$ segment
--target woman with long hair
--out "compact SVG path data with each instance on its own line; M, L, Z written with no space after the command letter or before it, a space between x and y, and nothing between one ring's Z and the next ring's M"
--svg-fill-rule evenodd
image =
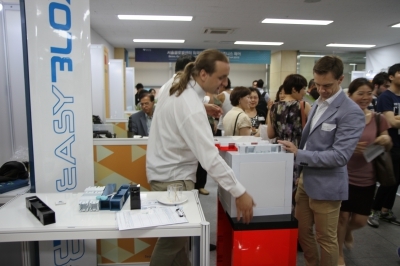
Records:
M251 129L251 135L259 135L259 125L267 123L266 122L266 114L261 110L256 108L259 102L259 99L262 97L260 91L257 89L250 87L250 92L251 90L250 97L249 108L244 110L246 111L245 112L249 117L251 121L252 128Z
M387 130L389 128L389 124L383 115L375 113L367 108L372 100L373 85L366 78L357 78L350 83L348 90L348 95L363 111L365 115L365 127L360 139L352 156L348 162L347 167L349 178L349 192L348 200L342 201L340 211L337 231L337 235L339 247L339 255L338 266L345 266L343 251L343 245L350 249L353 247L353 239L352 232L365 226L371 211L376 185L375 173L373 163L365 160L363 153L368 145L374 144L383 146L387 151L391 148L392 142ZM377 126L377 119L381 122ZM379 136L376 135L379 130Z

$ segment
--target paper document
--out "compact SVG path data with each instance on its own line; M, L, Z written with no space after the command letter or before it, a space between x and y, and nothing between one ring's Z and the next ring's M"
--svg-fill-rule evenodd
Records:
M153 227L162 225L179 224L184 223L188 223L183 211L176 206L171 207L167 207L151 208L143 210L139 212L135 211L121 211L116 213L116 216L119 230L126 230L140 228Z
M381 154L385 151L383 146L379 145L371 145L367 146L363 154L365 158L368 163L370 162Z

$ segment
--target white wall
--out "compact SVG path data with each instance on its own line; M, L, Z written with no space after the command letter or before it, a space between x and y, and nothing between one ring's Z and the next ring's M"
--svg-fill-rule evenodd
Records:
M366 71L370 71L371 70L375 72L379 72L383 69L387 70L389 67L395 64L400 63L400 43L398 44L397 44L380 48L369 50L366 52Z
M135 83L142 83L146 87L157 87L163 85L167 81L168 81L173 74L175 69L175 63L153 63L137 62L133 59L129 59L129 66L135 67ZM266 85L267 84L266 69L266 65L258 64L230 64L230 72L229 77L233 86L251 86L253 81L254 80L263 79Z
M92 28L91 29L91 44L95 44L104 45L108 48L109 58L110 59L114 59L114 47L100 35Z

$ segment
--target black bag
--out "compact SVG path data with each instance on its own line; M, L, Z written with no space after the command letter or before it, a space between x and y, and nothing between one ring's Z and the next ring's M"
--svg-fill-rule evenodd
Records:
M385 151L380 155L373 160L374 167L375 171L376 180L383 186L392 186L396 184L393 167L392 161L390 153L389 153ZM380 134L380 113L375 113L375 118L377 129L377 138Z
M28 166L28 162L12 161L11 161L4 163L0 168L0 183L2 182L6 182L13 181L19 179L26 179L29 177Z

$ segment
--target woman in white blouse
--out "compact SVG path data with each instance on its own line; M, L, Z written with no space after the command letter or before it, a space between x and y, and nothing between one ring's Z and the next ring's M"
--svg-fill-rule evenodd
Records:
M249 136L251 133L251 120L245 112L246 109L249 109L250 99L250 95L251 93L249 89L245 87L235 87L231 93L230 98L231 103L233 107L223 118L224 136Z

